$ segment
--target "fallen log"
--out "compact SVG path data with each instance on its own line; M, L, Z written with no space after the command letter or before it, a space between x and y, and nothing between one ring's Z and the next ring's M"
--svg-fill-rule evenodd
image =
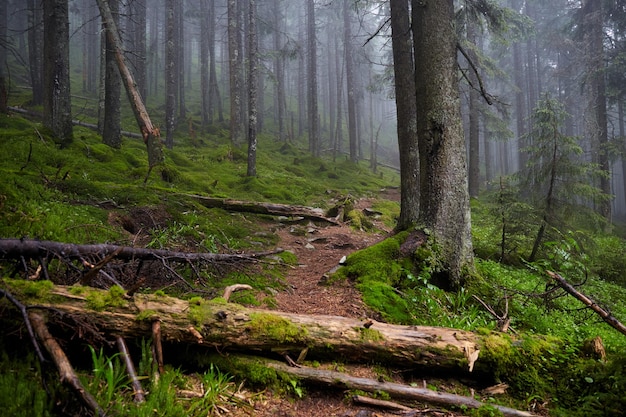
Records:
M298 378L305 381L353 390L359 390L372 393L379 392L387 393L392 398L417 401L443 406L461 408L468 408L475 409L487 404L473 398L459 395L436 391L424 388L418 388L396 383L378 381L373 379L351 376L344 373L329 370L301 367L293 367L273 361L268 361L267 366L278 371ZM536 415L528 412L497 405L488 404L500 411L506 417L531 417Z
M336 220L327 217L322 209L297 205L289 205L265 202L242 201L224 198L217 198L198 195L186 194L182 195L192 198L207 208L221 208L228 211L244 212L258 214L293 217L300 217L314 221L319 221L335 225L339 224Z
M129 338L151 338L153 320L159 320L162 340L169 342L204 346L223 352L254 352L272 357L286 353L297 354L307 348L308 358L343 360L350 362L377 362L416 368L423 367L469 375L469 367L479 357L480 337L475 333L454 329L423 326L405 326L333 316L296 314L249 308L226 302L221 298L209 302L195 297L190 302L158 294L136 294L129 300L115 291L106 291L85 287L52 286L41 295L41 290L27 290L28 286L38 284L22 280L5 279L4 284L26 305L77 316L97 326L102 333ZM481 372L490 372L487 365ZM103 310L102 299L106 305Z
M22 258L33 259L45 258L50 255L56 257L71 260L81 260L89 256L108 257L124 260L164 260L172 262L192 262L197 261L220 262L248 261L276 253L281 253L281 249L263 252L246 254L198 253L182 252L121 246L110 244L74 244L50 241L8 238L0 240L0 259L18 259Z

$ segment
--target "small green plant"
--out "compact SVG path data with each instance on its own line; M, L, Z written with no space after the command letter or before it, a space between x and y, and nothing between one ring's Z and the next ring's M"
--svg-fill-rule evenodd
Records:
M128 388L129 383L125 368L120 361L118 353L107 357L102 348L98 352L90 344L89 347L91 353L93 368L93 375L89 385L89 390L96 395L102 406L107 406L116 400L116 394L122 390Z

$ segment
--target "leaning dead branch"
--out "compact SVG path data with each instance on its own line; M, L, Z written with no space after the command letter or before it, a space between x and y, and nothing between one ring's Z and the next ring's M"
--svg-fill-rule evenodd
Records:
M546 271L549 276L556 281L558 285L568 293L576 298L601 317L603 321L604 321L623 334L626 335L626 326L622 323L609 312L601 307L592 299L577 290L562 277L557 273L550 271Z
M10 301L21 313L32 343L36 353L39 359L42 364L45 360L43 354L35 336L35 333L29 319L27 310L25 305L23 304L10 293L10 292L0 289L0 293Z
M131 381L132 386L134 391L135 402L140 403L144 402L145 398L145 394L140 382L137 376L134 365L129 352L125 340L119 336L115 339L122 358L125 364L127 372Z
M61 382L66 384L73 388L86 405L98 416L105 416L105 412L99 405L93 396L85 389L64 352L58 343L49 332L46 326L44 317L39 313L31 311L28 314L30 322L38 337L52 358L56 366L59 373Z

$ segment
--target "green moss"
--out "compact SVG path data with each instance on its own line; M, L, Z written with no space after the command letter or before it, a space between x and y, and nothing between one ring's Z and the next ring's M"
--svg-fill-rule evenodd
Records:
M364 342L379 342L385 340L384 336L376 329L361 327L356 328L360 335L360 340Z
M87 307L97 311L102 311L109 307L125 307L129 303L125 299L125 290L116 285L111 287L108 291L93 290L88 292L87 298Z
M159 315L157 311L149 309L146 309L137 314L135 318L136 321L151 321L156 319Z
M264 313L250 313L250 321L247 326L247 329L250 333L252 337L259 338L264 338L276 341L280 343L306 343L308 331L303 327L294 324L290 321L272 314Z
M53 300L54 296L51 292L55 285L50 281L45 280L35 281L26 280L4 279L2 281L9 287L9 291L14 293L15 296L19 298L24 298L28 300L32 300L34 302L40 302L45 301L49 302Z

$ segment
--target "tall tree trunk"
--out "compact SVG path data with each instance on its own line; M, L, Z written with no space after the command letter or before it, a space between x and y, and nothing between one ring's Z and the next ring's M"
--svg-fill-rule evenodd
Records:
M307 1L306 23L307 31L307 103L309 146L310 152L315 156L319 156L320 152L320 141L318 128L319 124L318 115L318 98L317 71L316 22L314 1Z
M286 140L285 121L286 102L285 87L285 78L284 74L285 58L283 48L281 43L282 35L282 26L284 19L284 15L282 11L282 0L275 0L273 4L273 15L274 19L273 40L275 54L274 61L274 69L276 98L275 99L276 115L278 127L278 140L282 142Z
M397 230L403 230L417 224L419 216L420 197L419 186L419 157L416 118L417 117L415 95L415 70L413 62L412 42L409 16L409 0L390 0L391 14L392 44L394 64L395 95L397 118L397 131L400 160L401 195L400 214L397 226Z
M34 0L27 0L27 6L29 11L28 16L28 23L29 29L28 33L29 55L29 70L32 93L32 106L38 106L43 104L43 43L44 37L43 26L43 12L41 3Z
M441 276L436 277L440 285L454 290L462 285L464 274L473 269L473 261L469 199L467 184L466 150L461 118L456 57L457 43L454 25L454 13L453 0L443 0L435 3L429 2L427 8L422 1L412 0L413 30L416 83L417 132L419 140L420 166L420 221L425 228L430 230L435 243L441 252L440 257L444 266Z
M217 105L218 117L219 122L223 122L224 118L223 114L223 110L217 77L216 62L215 40L216 26L215 1L209 1L209 16L208 39L209 57L210 61L209 66L209 98L208 103L209 123L213 123L214 118L215 108Z
M467 52L469 59L473 61L470 65L470 69L468 74L468 78L470 82L469 91L468 116L469 114L469 154L468 187L470 197L478 197L480 190L480 156L479 103L480 98L478 74L472 69L477 63L477 55L472 47ZM467 22L466 34L468 42L475 45L478 49L476 24L470 17Z
M44 8L44 87L43 101L44 113L44 125L49 128L59 141L62 146L68 146L73 140L73 131L70 92L69 43L69 19L68 0L48 0L43 2Z
M179 76L177 73L178 67L177 62L178 54L176 48L176 34L178 23L176 12L175 0L166 0L165 7L166 18L165 22L166 28L166 38L165 43L166 47L165 56L165 87L166 93L165 114L166 136L165 143L167 148L172 149L174 145L174 132L176 125L176 110Z
M102 133L103 142L108 145L114 148L121 148L122 143L121 130L121 115L120 111L121 95L121 82L119 72L115 58L115 47L108 38L105 41L105 91L103 128ZM119 0L108 0L115 23L119 24Z
M244 139L242 114L243 114L242 90L243 76L243 69L240 64L241 60L240 56L243 52L239 41L240 21L238 11L238 0L228 0L228 44L229 58L230 88L230 129L231 143L236 146L240 145Z
M256 29L256 4L255 0L249 0L248 40L249 85L248 106L248 145L247 176L256 176L257 129L257 98L258 76L258 39Z
M356 80L355 81L354 64L352 54L352 45L351 22L349 10L351 0L343 0L343 8L344 30L343 38L346 72L347 94L348 120L349 145L350 159L353 162L358 162L358 157L357 118L356 111L357 101L355 88Z
M338 37L335 37L334 43L335 55L335 67L337 76L336 79L336 117L335 136L335 144L333 152L333 160L335 160L337 154L342 153L343 137L343 113L344 105L343 107L344 73L345 62L341 59L340 48L339 50L340 43Z
M186 63L186 56L190 54L190 51L185 50L184 10L184 0L178 0L175 4L175 48L177 55L176 62L177 88L178 109L179 113L179 120L184 121L186 118L185 95L185 84L191 80L186 80L185 75L187 66Z
M206 128L210 124L209 113L209 30L209 21L210 17L209 2L214 3L213 1L207 0L201 0L200 9L200 32L199 53L200 67L201 115L202 128Z
M147 15L146 0L134 0L130 2L131 14L131 19L133 30L133 46L134 56L133 63L135 79L139 93L144 100L147 98L147 84L146 61L147 54L146 45L146 25Z
M607 114L603 40L604 36L603 21L603 9L602 2L591 0L582 1L585 59L586 71L585 93L587 102L585 113L585 132L592 145L593 159L606 174L600 178L600 190L607 195L611 195L610 164L607 146L608 142ZM602 200L597 206L599 214L611 222L611 200Z
M0 113L5 114L8 112L7 74L6 75L7 53L7 15L8 5L5 0L0 6Z

